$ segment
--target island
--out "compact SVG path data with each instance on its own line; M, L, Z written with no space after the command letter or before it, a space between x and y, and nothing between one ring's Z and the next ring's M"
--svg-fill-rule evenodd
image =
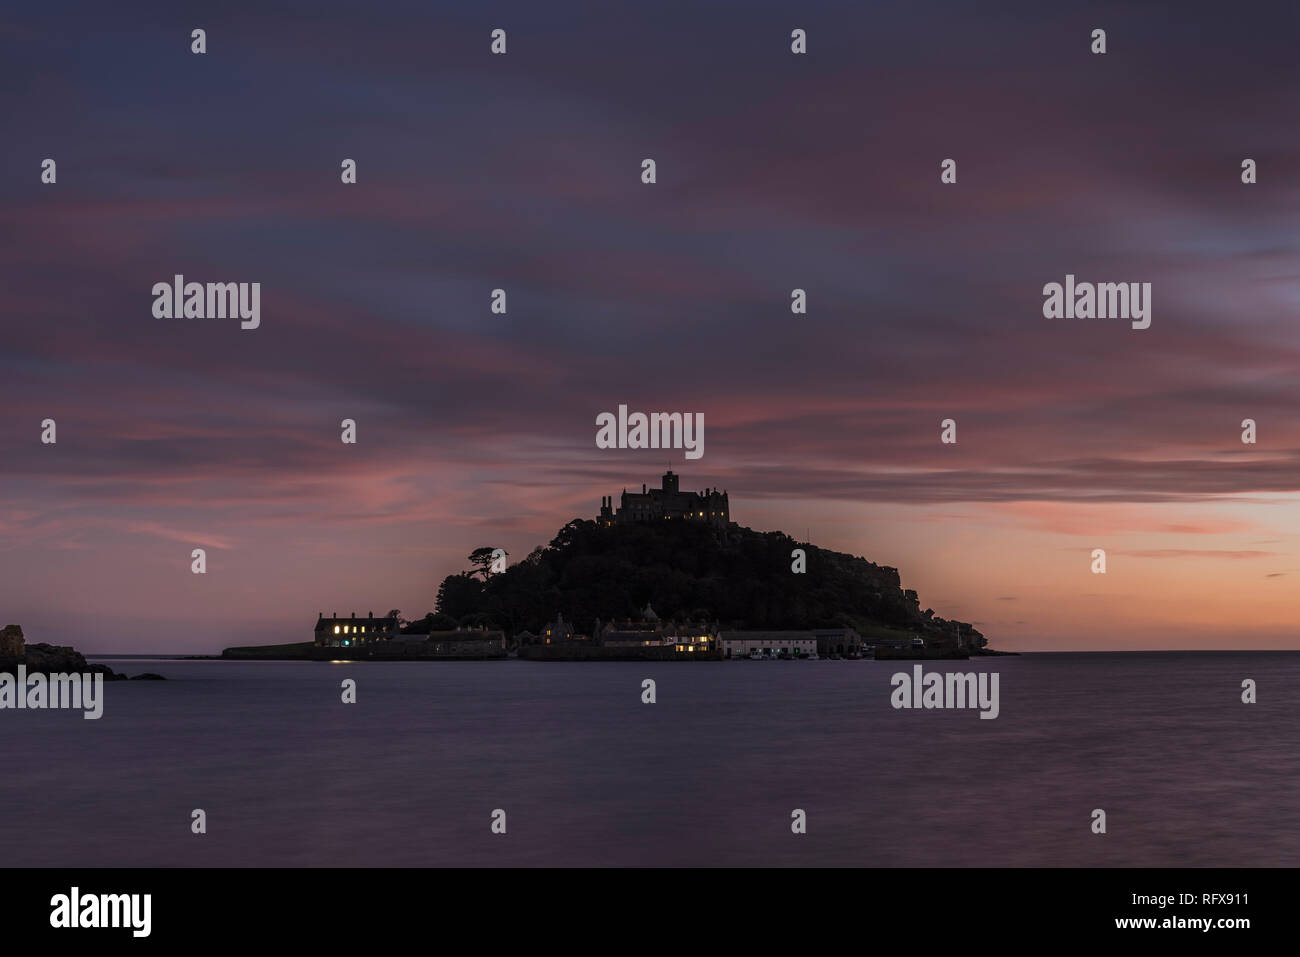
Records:
M548 544L511 565L503 549L483 545L469 555L470 568L446 577L438 588L435 610L416 620L403 620L396 609L380 616L318 612L310 642L225 648L221 658L252 660L485 660L515 657L537 660L581 660L960 659L993 653L983 635L968 622L946 619L921 606L916 590L903 589L898 569L796 540L781 531L759 532L731 521L729 494L724 490L684 491L670 469L658 488L623 493L617 507L612 496L603 497L596 518L568 521Z

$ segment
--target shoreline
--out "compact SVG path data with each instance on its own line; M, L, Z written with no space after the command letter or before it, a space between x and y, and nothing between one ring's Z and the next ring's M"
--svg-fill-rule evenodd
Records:
M1195 648L1161 649L1144 648L1140 649L1086 649L1003 651L986 649L970 654L968 658L1070 655L1168 655L1201 654L1218 655L1249 654L1300 654L1300 648L1219 648L1201 649ZM303 657L250 655L246 657L225 656L217 654L113 653L94 653L83 655L88 660L223 661L305 661L318 660ZM519 660L517 655L508 655L503 658L438 657L406 658L394 657L348 659L340 658L318 659L328 661L363 661L367 660L390 661L498 660ZM737 659L700 659L705 660L741 660ZM885 660L864 658L860 660Z

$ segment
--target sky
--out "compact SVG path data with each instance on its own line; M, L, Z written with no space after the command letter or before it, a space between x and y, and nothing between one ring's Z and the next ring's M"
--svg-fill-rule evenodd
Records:
M440 580L484 544L521 558L574 517L595 518L601 498L678 471L683 489L727 488L733 520L890 564L937 614L972 622L1002 650L1300 648L1300 370L1298 220L1300 209L1300 10L1290 3L1042 3L440 2L367 4L47 3L0 13L0 373L0 617L28 635L92 652L207 653L234 644L307 640L318 613L429 612ZM261 322L154 318L152 286L179 273L194 282L261 282ZM703 413L705 452L596 448L595 417L618 408ZM1043 286L1078 281L1152 283L1150 329L1120 320L1044 319ZM807 30L808 54L790 53L792 29ZM808 314L791 314L792 289L807 290ZM206 549L207 574L191 574L191 549ZM507 54L489 53L492 29L506 30ZM357 421L357 444L340 442L342 419ZM1242 159L1257 161L1258 183L1241 183ZM957 160L957 183L939 181L943 159ZM207 53L190 53L193 28L206 30ZM1090 53L1093 29L1106 29L1107 53ZM506 315L489 310L495 288L507 290ZM343 159L357 161L357 183L340 182ZM956 420L957 443L939 441L944 418ZM655 159L657 183L641 183L642 159ZM1243 419L1257 421L1257 443L1242 444ZM43 159L56 159L56 183L41 183ZM40 442L45 418L56 420L57 443ZM1106 574L1092 573L1095 548L1106 550Z

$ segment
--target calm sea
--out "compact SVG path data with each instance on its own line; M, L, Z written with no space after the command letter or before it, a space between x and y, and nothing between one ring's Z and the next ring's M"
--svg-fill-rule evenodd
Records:
M0 866L449 865L1069 865L1102 866L1297 865L1300 857L1300 653L1045 654L925 665L932 670L999 671L1001 717L980 721L978 712L893 710L889 677L913 663L865 662L588 663L488 662L326 664L135 660L113 662L115 670L161 672L169 681L107 684L104 718L87 722L79 712L0 711L4 766L0 778ZM350 676L358 683L358 703L342 705L339 683ZM192 808L206 810L208 833L197 837L189 830ZM1242 679L1257 681L1259 704L1240 703ZM1106 810L1108 834L1090 833L1092 809ZM641 703L641 681L657 681L657 704ZM793 809L807 812L807 834L790 833ZM506 835L490 833L493 809L506 811Z

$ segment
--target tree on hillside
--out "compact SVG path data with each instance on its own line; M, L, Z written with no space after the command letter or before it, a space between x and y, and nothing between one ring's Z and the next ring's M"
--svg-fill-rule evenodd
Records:
M483 583L467 572L447 576L440 585L436 600L435 608L437 612L457 620L479 611L481 606Z
M402 630L403 634L420 635L425 635L438 631L448 631L455 630L458 623L455 619L443 614L437 614L430 612L422 618L408 623Z
M491 567L495 560L496 548L485 546L474 549L467 558L474 567L465 573L469 575L481 575L485 582L492 574Z

